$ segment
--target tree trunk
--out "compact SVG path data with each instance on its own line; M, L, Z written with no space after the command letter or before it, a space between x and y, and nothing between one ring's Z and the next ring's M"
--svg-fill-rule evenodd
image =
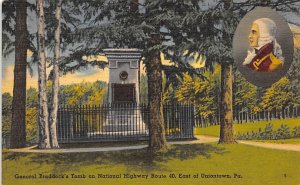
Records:
M15 37L15 57L14 80L13 94L12 111L12 122L11 126L10 147L13 148L20 148L26 146L26 126L25 122L26 108L26 84L27 50L28 43L27 36L27 24L26 20L27 16L26 9L27 11L26 0L16 0L16 14Z
M293 118L293 106L292 104L289 108L289 118Z
M211 115L208 116L209 123L210 125L214 125L213 120Z
M275 110L275 119L278 118L276 119L281 119L281 112L280 109L279 111L277 107Z
M49 115L48 114L47 97L46 88L46 66L45 45L45 35L44 14L44 1L42 0L37 0L38 24L38 48L39 52L38 73L38 86L39 90L38 94L39 98L39 148L43 149L48 148L50 148L49 130L48 119Z
M149 143L149 149L154 152L156 151L163 150L167 148L167 144L165 136L164 120L163 115L162 92L162 74L160 54L160 50L154 50L149 52L146 61L146 66L148 81L148 91L149 103L150 113L149 136L150 134ZM154 36L152 40L153 44L156 44L159 40L158 36Z
M56 19L55 40L55 49L53 67L53 74L52 93L53 97L52 98L52 104L50 120L50 132L51 140L50 138L52 148L59 148L58 142L57 139L57 132L56 128L57 122L58 101L59 83L59 68L58 63L60 59L60 35L61 29L60 31L61 23L61 12L62 0L58 0L56 7L56 11L55 15Z
M219 143L227 143L225 144L235 143L234 137L233 134L233 123L232 102L232 64L224 63L222 63L221 66L221 114L220 119L221 117L220 134L220 138Z
M281 110L282 116L281 115L282 119L285 119L285 108L286 107L282 106L282 112Z
M239 108L235 109L238 111L236 111L237 119L237 123L240 123L240 117Z

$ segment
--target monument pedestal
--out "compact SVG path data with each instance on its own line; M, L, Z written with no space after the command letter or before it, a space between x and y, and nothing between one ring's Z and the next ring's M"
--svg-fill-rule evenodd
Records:
M148 134L148 129L146 125L143 120L140 108L139 110L140 78L140 64L141 54L142 50L136 49L104 49L105 55L107 56L109 64L109 80L108 101L112 106L106 118L106 122L103 126L103 133L121 135L129 135Z
M107 116L105 125L103 125L103 133L117 134L126 135L147 134L148 134L148 129L146 125L143 121L142 116L140 112L140 110L125 110L125 108L120 108L118 111L118 108L114 108L114 110Z

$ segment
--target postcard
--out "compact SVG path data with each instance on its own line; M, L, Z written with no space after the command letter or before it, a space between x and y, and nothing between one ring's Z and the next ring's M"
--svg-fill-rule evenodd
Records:
M2 4L2 60L1 64L2 80L2 112L1 116L2 172L1 181L3 185L50 184L64 185L89 184L145 184L266 185L300 185L300 82L300 1L202 0L92 0L88 1L42 0L4 0Z

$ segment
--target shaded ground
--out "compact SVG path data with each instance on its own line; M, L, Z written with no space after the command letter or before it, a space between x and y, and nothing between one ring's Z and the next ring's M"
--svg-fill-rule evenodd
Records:
M135 150L147 148L148 145L144 144L141 145L125 146L102 147L76 148L56 149L48 149L42 150L36 149L36 146L28 147L29 148L15 149L9 149L8 151L14 152L31 153L73 153L92 152L99 152L114 151L131 150ZM209 143L218 141L218 138L206 136L196 136L197 140L177 141L168 142L169 144L174 145L194 144Z
M127 150L136 150L148 148L147 147L146 143L142 145L127 146L105 147L100 147L82 148L78 148L56 149L51 149L43 150L35 149L35 146L27 148L19 149L10 149L8 150L12 152L37 153L75 153L96 152L118 151ZM241 140L237 143L243 144L260 147L272 149L284 150L291 151L296 151L300 152L300 144L286 144L274 143L258 142ZM208 136L200 135L196 135L197 140L185 141L176 141L168 142L169 144L174 145L187 145L194 144L211 143L216 142L220 139L217 137Z
M23 153L4 151L2 165L3 172L2 176L4 185L64 185L70 184L74 185L85 184L105 185L118 184L142 185L153 184L176 185L188 184L195 185L257 185L296 185L300 184L300 179L299 174L300 168L299 164L300 160L299 152L277 150L273 150L241 144L225 145L219 145L215 142L211 143L193 143L181 145L171 145L168 151L150 155L146 148L119 151L97 152L67 153ZM36 176L53 174L56 175L64 174L69 176L69 178L59 178L47 179L38 177L34 179L20 179L15 177L16 174L21 175L36 175ZM123 174L128 174L132 176L136 174L150 175L148 179L138 178L125 178ZM118 175L123 176L120 178L98 178L98 174ZM71 174L77 174L84 175L87 177L81 179L71 178ZM179 178L180 174L190 175L190 178ZM202 140L206 139L212 141L218 138L202 137ZM164 178L155 177L151 177L153 174L159 176L164 176ZM97 178L89 178L88 175L93 175ZM215 179L216 175L222 176ZM173 179L171 175L176 175Z
M74 149L61 149L69 151L65 152L56 152L59 150L49 151L44 150L37 152L31 152L29 148L26 152L10 152L4 152L3 161L13 161L21 159L23 157L29 158L29 161L40 165L38 166L53 164L55 169L52 172L57 172L62 170L77 170L76 168L72 169L73 165L79 168L95 164L108 165L125 165L133 170L137 170L150 171L156 169L163 169L163 165L157 163L165 163L176 158L181 161L195 158L201 156L206 158L210 158L212 154L222 154L226 152L223 148L218 147L206 144L190 144L188 145L181 145L171 146L168 151L154 154L150 154L145 146L137 146L127 147L125 152L122 147L115 147L109 148L109 151L102 151L99 153L96 149L90 148L76 149L77 153ZM59 167L61 163L65 164L69 164L67 169L63 169Z

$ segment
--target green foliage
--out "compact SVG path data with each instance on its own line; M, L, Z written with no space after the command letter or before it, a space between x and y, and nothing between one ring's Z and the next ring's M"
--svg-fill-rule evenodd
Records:
M202 75L205 77L205 81L198 77L192 77L187 73L183 73L183 79L179 78L180 84L176 91L176 99L180 102L187 104L191 104L195 106L196 112L196 116L200 116L205 119L207 118L211 118L212 116L217 114L218 107L219 87L219 75L220 71L218 66L214 73L208 71L204 71Z
M297 126L296 128L295 126L292 132L292 135L295 137L300 137L300 126Z
M38 94L37 89L31 87L27 90L26 95L26 107L29 108L38 108Z
M77 84L62 86L60 92L59 96L61 104L72 106L77 105L99 105L105 102L107 94L107 84L101 81L97 81L93 83L88 83L84 82ZM38 91L34 88L28 88L26 96L27 101L26 104L26 143L35 143L37 140L38 103ZM6 139L9 139L11 127L11 112L12 96L8 93L3 93L2 96L2 138ZM51 84L47 83L47 89L51 89Z
M2 140L4 147L9 141L9 139L11 127L11 116L12 99L12 95L11 97L10 93L3 93L2 96Z
M268 123L265 128L265 129L264 133L260 133L263 135L264 135L264 139L265 139L269 140L273 138L273 125L270 123Z
M298 49L300 48L296 49L295 48L293 61L287 75L287 77L289 80L291 84L291 89L294 93L299 94L300 90L300 49Z
M3 93L2 96L2 116L7 115L9 115L11 113L12 101L12 95L11 97L10 93Z
M61 62L61 70L65 73L78 69L89 64L81 59L83 55L101 54L103 48L112 47L136 47L144 50L143 56L147 58L148 51L157 50L163 51L167 56L176 66L169 67L166 73L167 80L163 95L163 99L165 103L177 100L176 96L183 101L191 103L197 98L188 98L187 95L192 88L188 87L188 82L184 85L180 95L176 95L178 85L170 81L176 79L174 73L182 77L179 73L183 71L188 71L191 76L199 71L190 68L186 61L187 55L197 52L206 58L206 68L210 68L216 63L221 63L225 62L232 63L232 40L235 29L242 17L248 12L257 6L267 5L264 0L254 1L245 1L244 3L229 1L218 1L207 6L207 8L203 9L204 2L191 0L183 1L159 1L161 0L145 1L140 7L143 11L133 11L129 8L132 6L131 1L121 1L115 0L108 3L104 1L82 3L82 9L85 10L83 18L86 23L76 29L72 35L73 43L78 43L80 46ZM244 111L253 115L266 108L270 108L268 105L262 107L260 96L262 96L255 86L251 85L238 75L235 76L234 98L235 110ZM275 9L294 12L295 2L282 3L278 0L267 3ZM208 117L215 114L215 109L209 103L199 107L197 110L199 115L202 110L206 111L203 116ZM203 102L215 102L215 106L219 106L219 98L218 94L216 100L211 100L211 98L203 99L203 97L196 97ZM155 45L150 45L152 34L159 35L160 41ZM208 86L201 84L199 90L200 94L210 94L200 89L206 89ZM141 102L147 102L147 94L141 94ZM213 88L215 92L220 92L219 88ZM141 89L146 90L141 82ZM70 67L69 63L75 64ZM163 66L165 72L167 67ZM102 63L102 67L107 67ZM187 50L188 54L184 54Z
M15 30L14 25L15 27L16 11L15 0L11 0L9 1L3 1L2 4L2 11L3 9L2 16L2 52L4 57L6 57L13 52L14 52L14 40L13 36L15 35Z
M38 122L37 124L38 116L38 111L37 107L28 107L26 110L26 142L29 143L37 143L37 130Z
M37 136L37 120L38 116L37 111L38 105L37 100L38 102L37 95L37 91L35 88L31 88L27 90L26 99L27 97L26 108L26 113L25 117L26 121L26 142L28 143L32 143L36 142ZM8 93L3 93L2 96L2 126L2 137L5 141L6 143L9 138L11 131L11 114L12 96Z
M107 84L101 81L97 81L93 83L87 82L83 82L79 84L75 84L63 86L60 87L59 97L60 101L60 104L69 105L69 106L80 105L99 105L105 102L106 101L107 91Z
M280 128L279 128L275 134L275 138L278 139L287 139L291 137L290 130L288 126L289 125L282 124Z
M259 105L259 97L257 89L257 87L248 82L240 73L236 71L234 74L233 95L233 105L240 111L247 111L253 114L257 113L260 110Z
M2 138L8 138L10 136L10 132L11 128L10 129L11 125L11 116L3 115L2 118Z
M291 86L290 82L287 77L284 77L267 89L262 99L261 105L263 109L267 110L278 109L276 110L281 110L281 109L294 104L298 102L299 96L295 96L297 95L292 91L291 90Z
M179 80L181 83L181 85L179 89L178 89L176 93L176 97L178 101L183 103L186 104L195 104L195 96L196 92L195 88L196 84L201 84L200 83L200 79L199 78L195 78L195 81L188 73L184 73L183 75L183 79L179 79ZM199 89L199 85L198 86Z
M148 91L147 76L145 75L141 75L140 82L140 102L146 104L148 104Z
M281 124L279 128L275 131L273 129L273 124L269 123L265 126L265 128L263 132L261 128L259 128L258 132L252 131L245 134L238 133L237 136L236 134L237 139L246 140L278 140L282 139L299 138L300 136L300 127L298 126L294 127L291 132L289 125L285 124Z
M163 103L167 104L176 103L177 99L176 101L175 95L175 91L172 84L169 84L165 89L164 87L163 96Z

